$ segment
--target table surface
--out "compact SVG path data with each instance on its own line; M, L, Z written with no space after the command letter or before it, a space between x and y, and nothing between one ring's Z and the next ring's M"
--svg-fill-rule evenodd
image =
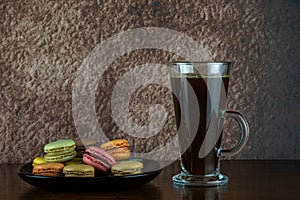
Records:
M149 183L140 187L130 189L106 191L92 192L70 192L41 190L30 185L21 180L17 174L20 165L0 165L0 199L37 199L41 200L46 199L73 199L71 200L80 199L164 199L169 200L186 199L190 200L195 199L199 200L203 199L207 200L226 199L234 200L237 199L241 200L254 199L270 199L274 200L279 199L295 199L300 200L300 160L296 161L259 161L255 160L249 161L235 161L223 160L221 166L221 171L230 178L227 187L195 188L176 189L172 185L171 177L179 172L179 163L175 162L164 169L159 176Z

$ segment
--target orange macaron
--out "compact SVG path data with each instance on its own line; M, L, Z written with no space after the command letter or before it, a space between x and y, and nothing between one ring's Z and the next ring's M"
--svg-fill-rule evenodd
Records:
M63 174L63 172L64 164L60 163L42 163L44 164L40 164L34 165L32 172L32 174L42 176L62 176Z
M103 149L111 155L114 159L118 161L119 160L124 160L129 158L130 157L129 142L125 139L115 139L102 144L100 147L102 149Z

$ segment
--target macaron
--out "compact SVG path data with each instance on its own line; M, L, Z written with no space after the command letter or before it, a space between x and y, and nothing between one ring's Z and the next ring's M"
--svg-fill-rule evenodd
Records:
M46 162L65 162L73 159L76 155L75 147L75 143L73 140L69 140L65 139L66 140L58 140L50 143L44 146L44 151L46 154L44 155Z
M107 172L112 166L116 164L116 162L114 158L104 150L96 147L90 147L86 149L86 153L84 154L83 155L83 162L88 165L90 165L94 167L101 172Z
M61 176L63 175L62 171L63 173L64 164L60 163L42 163L44 164L40 164L34 165L32 172L32 174L42 176Z
M78 164L84 164L82 160L82 158L74 157L76 158L74 158L71 160L64 163L65 166L69 165Z
M76 157L78 157L82 158L82 157L85 152L86 148L90 147L91 146L96 146L97 142L95 139L87 138L79 138L81 139L76 139L75 141L76 147L75 149L77 153Z
M111 171L112 172L114 176L123 176L127 175L140 174L142 173L143 163L138 161L132 160L128 161L122 161L117 163L116 165L112 166Z
M120 160L124 160L129 158L130 157L129 142L125 139L115 139L117 140L112 140L102 144L100 147L102 149L103 149L108 152L111 156L115 158L115 160L119 161Z
M44 157L38 157L34 158L34 159L32 163L32 166L39 165L37 164L42 164L46 163L46 161Z
M89 165L83 164L70 164L72 165L68 165L63 168L63 172L65 175L65 177L94 177L95 173L95 171L94 167Z

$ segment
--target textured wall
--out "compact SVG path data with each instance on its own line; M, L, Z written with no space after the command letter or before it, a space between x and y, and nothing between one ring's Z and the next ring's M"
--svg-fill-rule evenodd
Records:
M177 1L117 1L73 1L16 1L0 1L0 157L0 163L9 163L26 162L40 154L44 144L57 138L76 137L76 130L72 115L72 84L78 69L91 50L98 44L117 33L128 29L151 26L169 28L186 34L198 42L212 53L214 60L234 61L229 88L228 108L240 111L245 114L250 124L251 137L247 146L235 159L300 159L300 110L299 106L300 96L300 2L295 0L277 1L238 0L230 1L226 0L214 1L209 0ZM147 140L131 138L120 130L113 121L109 110L111 91L118 79L133 66L151 62L160 63L180 59L176 55L160 50L136 50L115 60L103 77L96 94L97 100L96 108L99 122L109 137L128 137L134 148L141 148L142 144L144 150L162 144L174 135L174 119L170 110L167 124L158 135ZM150 104L157 103L170 106L170 93L163 88L153 85L138 91L133 98L132 111L139 123L149 120L146 110ZM232 127L227 124L226 132L225 147L235 142L231 135L237 134L236 127Z

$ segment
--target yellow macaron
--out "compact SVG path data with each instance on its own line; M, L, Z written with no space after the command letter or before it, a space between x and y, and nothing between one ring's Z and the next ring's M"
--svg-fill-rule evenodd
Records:
M33 160L32 165L32 166L39 165L37 164L42 164L46 163L46 161L44 157L37 157Z

